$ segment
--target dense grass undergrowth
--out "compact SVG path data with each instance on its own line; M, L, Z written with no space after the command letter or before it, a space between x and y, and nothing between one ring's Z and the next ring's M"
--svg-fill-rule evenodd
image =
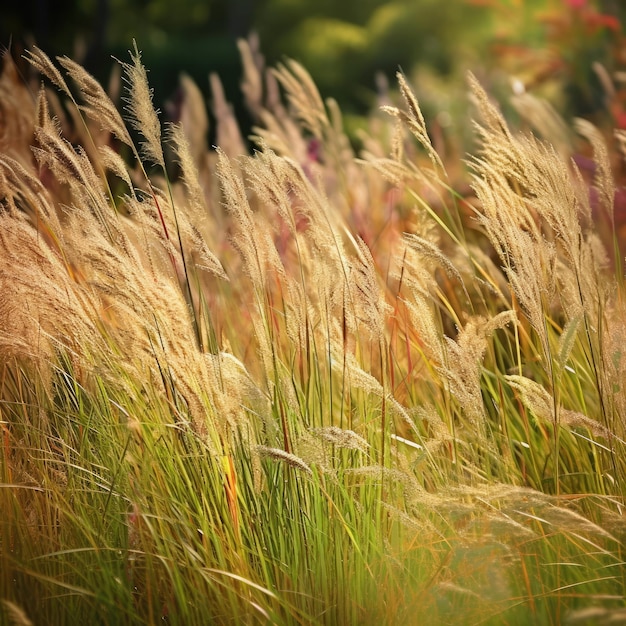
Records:
M416 99L400 74L398 104L373 115L359 155L354 154L333 101L323 102L304 69L293 62L267 73L243 42L246 101L256 121L255 154L249 157L216 77L212 78L218 150L207 149L205 107L194 84L183 77L175 122L163 128L153 107L146 73L136 50L122 67L126 83L124 120L103 89L77 63L32 49L30 60L46 81L34 100L7 60L0 86L3 115L0 157L0 425L0 598L5 624L507 624L614 623L626 620L623 511L626 474L626 314L616 152L598 130L583 120L554 137L512 131L476 80L470 76L478 146L464 168L442 159L431 143ZM555 114L527 94L529 124Z

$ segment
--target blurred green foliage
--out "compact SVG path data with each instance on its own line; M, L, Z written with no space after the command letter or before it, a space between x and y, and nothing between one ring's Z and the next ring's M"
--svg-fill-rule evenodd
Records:
M371 0L336 3L326 0L267 0L260 9L257 22L264 51L271 61L284 55L295 58L303 63L311 72L323 92L331 93L346 105L361 108L370 102L376 73L382 72L390 76L401 67L407 72L417 63L423 63L444 74L449 73L461 58L467 57L473 47L480 45L480 36L484 33L485 11L462 0L449 0L443 3L438 0L397 0L393 2Z
M363 113L373 105L377 73L383 73L393 84L393 74L400 68L410 76L426 73L433 84L460 84L467 68L484 75L497 71L519 77L525 83L560 97L559 107L574 114L588 113L605 105L593 64L600 61L610 72L626 68L621 22L624 17L626 3L615 0L357 0L179 0L175 3L161 0L26 0L3 7L0 23L0 44L12 44L18 56L22 47L36 42L50 54L68 54L82 62L100 79L105 81L112 64L111 55L125 59L134 38L144 54L158 106L175 90L179 71L187 71L207 94L207 72L218 71L230 99L239 102L240 63L235 40L256 30L269 65L288 57L297 59L310 71L323 95L335 97L347 113Z

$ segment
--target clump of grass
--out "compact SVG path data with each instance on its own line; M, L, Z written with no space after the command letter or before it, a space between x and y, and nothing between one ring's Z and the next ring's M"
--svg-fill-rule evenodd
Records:
M335 103L323 101L305 70L292 61L263 77L244 41L245 95L257 120L255 155L244 155L221 91L218 96L224 146L207 153L185 122L162 129L137 48L122 67L127 79L127 123L102 88L69 58L54 62L36 48L29 56L34 66L65 98L62 106L44 86L30 117L32 129L0 143L0 406L2 441L0 460L0 594L5 620L14 623L273 623L277 624L544 623L618 617L624 612L623 516L625 475L624 310L618 231L608 243L594 231L590 190L615 225L609 148L598 131L582 121L575 127L594 146L598 176L590 182L547 141L513 131L474 78L468 81L477 107L479 149L469 160L474 196L460 198L429 138L420 107L405 77L399 76L401 103L387 107L389 126L366 139L359 159L351 150ZM205 119L195 96L188 98L180 119ZM0 91L16 79L7 70Z

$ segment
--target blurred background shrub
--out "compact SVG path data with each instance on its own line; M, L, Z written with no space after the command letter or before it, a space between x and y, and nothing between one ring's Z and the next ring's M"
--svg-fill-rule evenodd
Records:
M413 80L427 115L436 112L444 123L455 119L459 95L465 93L463 78L468 68L491 83L492 92L510 88L512 81L549 97L566 115L608 115L618 126L626 122L619 99L607 102L606 77L626 68L626 50L621 25L626 13L625 3L615 0L343 0L179 0L175 3L167 0L13 0L1 10L0 43L17 55L34 42L50 54L67 54L80 61L103 82L113 66L112 56L125 59L135 37L148 69L158 107L174 92L180 71L188 73L208 96L208 72L218 72L245 128L246 120L240 105L239 86L241 71L236 39L257 32L269 65L287 56L301 61L311 73L323 95L335 97L349 116L365 114L375 102L376 90L401 69Z

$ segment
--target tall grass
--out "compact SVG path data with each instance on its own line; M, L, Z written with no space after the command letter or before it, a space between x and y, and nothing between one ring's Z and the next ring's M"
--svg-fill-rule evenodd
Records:
M1 88L7 128L0 139L0 384L2 440L0 499L0 594L4 623L347 624L607 623L624 617L625 370L622 254L613 201L612 152L597 129L581 121L577 127L594 151L595 175L587 181L569 157L543 139L512 131L476 80L470 76L478 148L467 160L473 193L465 198L431 143L419 105L405 77L399 75L400 102L375 117L358 159L344 133L337 105L323 101L305 70L293 61L268 72L242 41L245 97L256 120L254 155L241 154L241 138L216 76L212 78L220 149L209 151L187 119L206 129L206 114L195 87L185 78L179 123L162 128L137 48L122 68L127 83L125 120L104 90L77 64L63 57L56 64L36 48L29 58L48 83L33 102L6 59Z

